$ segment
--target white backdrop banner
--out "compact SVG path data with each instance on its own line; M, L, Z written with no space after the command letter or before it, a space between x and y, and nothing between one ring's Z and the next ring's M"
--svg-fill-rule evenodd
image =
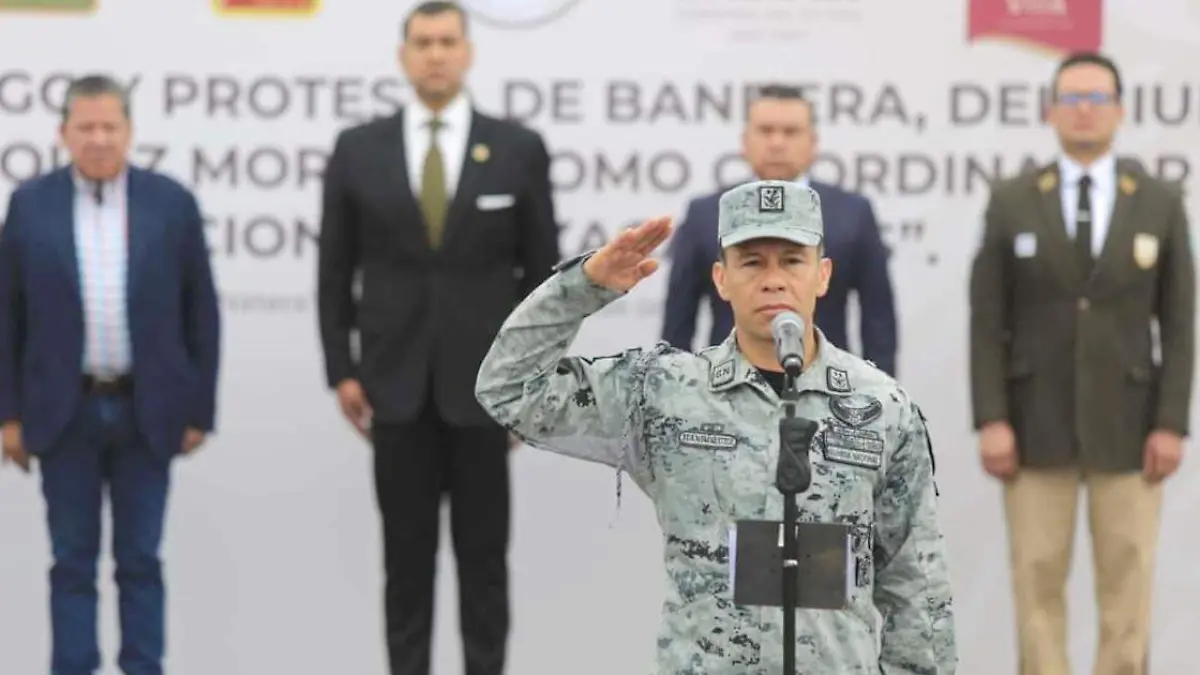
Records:
M1078 1L820 0L756 3L733 0L470 0L477 57L469 85L480 108L523 120L544 133L551 148L564 256L598 245L624 225L654 214L680 214L689 198L748 175L736 154L748 87L775 80L804 86L820 118L822 154L814 175L868 194L886 228L901 323L900 376L931 420L956 597L963 674L1004 675L1015 672L1013 619L1000 491L979 469L968 404L966 283L989 179L1053 157L1056 145L1039 113L1060 47L1103 47L1124 68L1129 116L1118 145L1154 173L1185 183L1191 213L1200 214L1195 171L1200 140L1200 91L1194 72L1200 41L1200 2L1190 0ZM394 65L401 18L410 1L222 0L0 0L0 207L16 183L65 161L56 143L57 112L69 78L99 68L115 74L134 94L135 162L168 172L195 189L202 204L226 316L218 434L200 456L176 464L165 554L169 593L169 672L185 675L383 674L381 555L368 448L349 431L324 385L313 303L320 175L336 131L409 100L410 91ZM514 459L513 626L510 672L522 675L643 673L651 670L663 584L658 527L646 498L628 493L617 511L612 471L523 448ZM14 471L0 472L0 673L39 673L48 668L47 541L39 483ZM1188 571L1200 555L1194 516L1200 508L1200 475L1190 461L1168 487L1154 616L1154 675L1195 673L1195 608L1200 606L1200 576ZM575 350L605 352L658 339L666 270L588 323ZM1079 674L1091 668L1096 640L1089 541L1081 529L1069 598L1071 651ZM437 651L445 674L460 668L453 561L446 538L438 584ZM100 568L106 664L115 658L117 627L110 564Z

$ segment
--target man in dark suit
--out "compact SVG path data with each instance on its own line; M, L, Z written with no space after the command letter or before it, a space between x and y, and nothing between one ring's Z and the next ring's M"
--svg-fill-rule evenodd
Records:
M50 575L53 640L52 671L63 675L93 673L102 666L97 640L97 561L101 545L102 492L108 486L121 630L120 668L128 675L161 675L164 652L164 585L159 555L172 457L195 451L214 428L220 335L219 311L199 209L193 194L169 177L127 166L130 135L129 104L122 87L105 76L88 76L73 83L67 93L61 134L72 158L71 165L20 185L12 194L0 242L0 410L5 458L28 472L32 456L39 460L54 562Z
M395 115L341 132L326 170L319 265L319 313L327 376L344 414L374 445L376 487L385 543L387 637L392 674L428 674L441 496L450 493L466 668L469 675L499 674L504 665L509 621L507 554L509 535L508 435L480 407L473 393L478 369L506 317L520 300L548 276L559 255L546 147L538 133L475 111L462 86L472 55L464 12L454 3L430 2L417 6L405 22L400 59L417 99ZM361 356L355 360L350 348L352 330L361 336ZM354 299L351 286L361 271L361 299Z
M806 177L817 153L817 135L812 107L797 88L771 84L760 88L748 111L747 125L742 134L742 153L758 180L793 180L809 185L818 193L827 230L826 254L835 264L828 292L818 303L815 321L830 341L848 349L847 304L851 291L856 292L860 308L862 356L890 375L896 373L897 329L893 293L888 268L888 257L871 204L864 197ZM712 269L719 256L715 237L720 190L692 201L670 244L669 257L671 263L662 338L677 348L692 350L695 336L697 311L702 299L707 298L712 317L712 328L707 344L718 344L727 338L734 324L730 306L718 296L712 280Z
M1188 429L1194 358L1195 274L1187 220L1180 192L1112 154L1112 140L1123 117L1121 80L1116 66L1104 56L1084 52L1063 60L1056 73L1049 120L1059 136L1062 154L1055 163L996 185L987 206L983 239L974 261L971 282L971 371L975 426L979 430L983 467L1003 482L1019 628L1021 673L1067 675L1065 587L1071 562L1080 482L1086 486L1101 621L1097 674L1146 675L1156 542L1164 479L1177 470ZM1156 331L1161 358L1154 359Z

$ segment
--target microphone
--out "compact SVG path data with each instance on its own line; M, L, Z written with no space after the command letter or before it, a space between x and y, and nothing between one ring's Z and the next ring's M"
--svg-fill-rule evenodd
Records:
M784 368L785 372L795 378L799 376L803 367L805 324L803 319L793 311L786 311L778 314L772 320L771 329L775 345L775 355L778 361Z
M811 469L808 457L809 449L819 427L816 422L794 416L799 397L795 384L803 369L805 322L796 312L786 311L774 316L771 326L775 344L775 354L778 361L784 368L787 376L783 393L785 415L780 421L780 449L776 473L776 488L791 500L792 496L807 490L811 482Z

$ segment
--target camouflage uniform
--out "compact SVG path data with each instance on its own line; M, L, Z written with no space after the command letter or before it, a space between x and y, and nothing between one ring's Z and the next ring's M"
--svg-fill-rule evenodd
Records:
M695 355L663 344L596 358L566 356L583 320L622 295L591 283L582 270L581 258L559 265L559 271L527 298L507 320L482 366L475 391L486 411L531 446L617 468L629 474L654 503L664 537L667 585L659 641L657 675L775 675L781 671L782 611L778 608L745 608L733 605L730 584L729 530L738 519L782 519L782 497L774 487L781 399L738 349L734 336ZM796 672L808 675L942 675L954 673L957 661L950 588L937 516L932 453L923 414L894 380L862 360L828 343L818 331L818 354L796 383L802 395L795 414L821 424L810 452L812 486L798 498L800 521L845 523L852 527L856 579L845 611L797 610ZM734 189L722 199L722 234L756 223L767 237L781 228L770 212L758 219L752 185ZM810 241L821 225L815 192L789 183L784 189L789 229L801 221L809 233L786 232L787 239ZM877 610L882 616L882 636L876 630Z

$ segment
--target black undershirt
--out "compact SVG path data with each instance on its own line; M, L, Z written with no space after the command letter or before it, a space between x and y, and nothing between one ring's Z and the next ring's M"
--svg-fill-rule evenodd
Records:
M755 368L759 373L779 396L782 396L785 383L785 373L781 371L768 371L760 368Z

